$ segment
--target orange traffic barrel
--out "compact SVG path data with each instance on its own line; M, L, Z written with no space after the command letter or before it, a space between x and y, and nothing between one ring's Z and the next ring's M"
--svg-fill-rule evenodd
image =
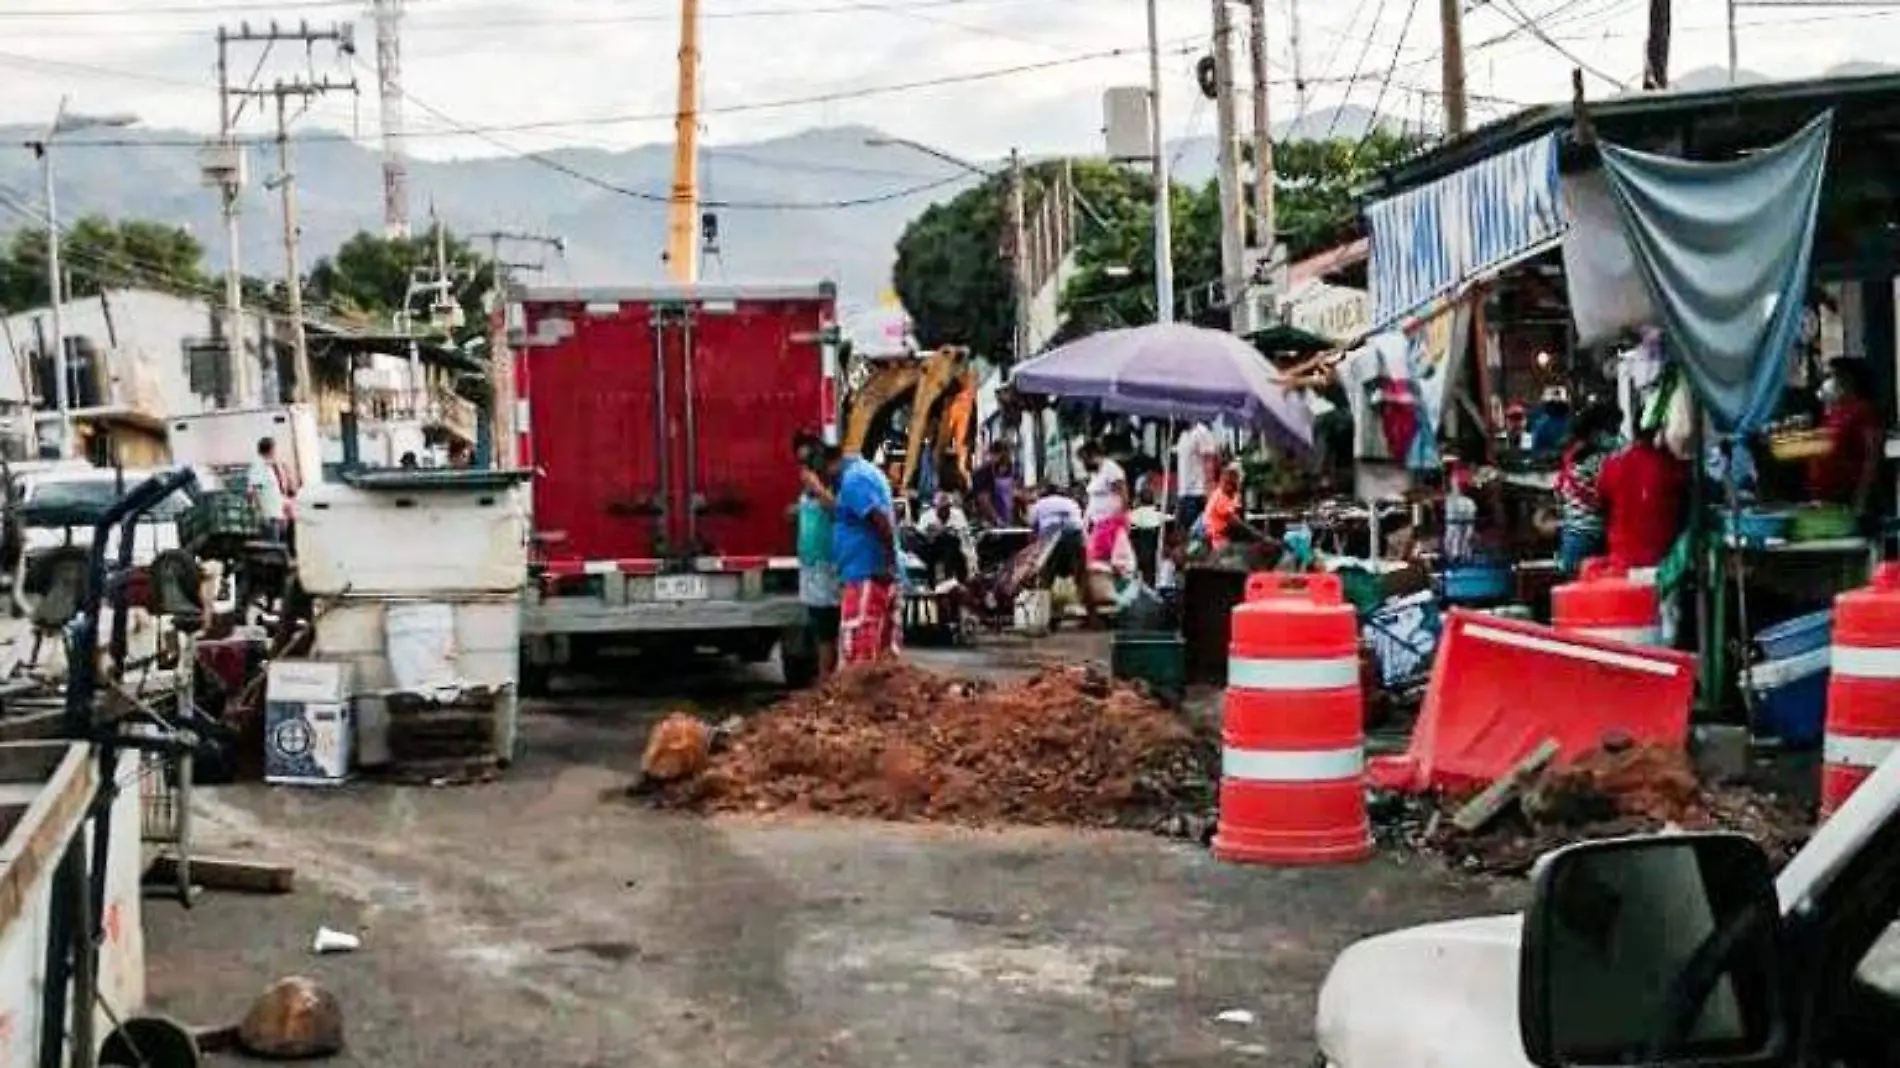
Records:
M1900 744L1900 562L1881 563L1868 587L1841 594L1835 601L1823 755L1821 816L1831 815Z
M1655 586L1633 581L1626 567L1619 560L1597 557L1584 561L1575 581L1555 587L1551 592L1553 626L1558 630L1627 644L1662 645L1658 596Z
M1212 845L1214 856L1230 863L1317 864L1357 861L1371 854L1371 839L1364 792L1363 709L1357 619L1337 576L1264 573L1249 578L1246 600L1233 611L1227 686L1223 704L1222 765L1217 832Z

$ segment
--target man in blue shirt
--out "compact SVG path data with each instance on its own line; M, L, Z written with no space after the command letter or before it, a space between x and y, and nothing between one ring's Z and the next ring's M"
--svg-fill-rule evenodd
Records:
M859 456L845 457L836 447L826 446L826 475L835 489L833 540L833 561L842 584L839 653L841 668L871 662L897 654L899 646L897 546L892 493L888 479L875 466Z

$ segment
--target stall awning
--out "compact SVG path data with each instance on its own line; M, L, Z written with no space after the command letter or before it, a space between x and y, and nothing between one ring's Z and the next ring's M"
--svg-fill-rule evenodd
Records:
M1427 184L1373 204L1366 209L1371 245L1369 276L1375 329L1388 326L1442 298L1453 296L1471 284L1560 243L1566 227L1559 182L1556 132L1551 133L1504 151Z

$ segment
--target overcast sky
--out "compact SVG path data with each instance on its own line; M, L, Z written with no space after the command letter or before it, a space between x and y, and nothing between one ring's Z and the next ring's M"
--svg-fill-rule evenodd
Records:
M994 158L1016 144L1036 154L1098 147L1103 88L1146 81L1142 0L703 0L705 137L711 144L744 142L828 124L863 123L972 157ZM619 147L671 140L679 0L409 0L402 41L411 152L438 158L564 145ZM81 112L133 111L152 127L216 130L213 30L245 20L355 21L361 54L356 68L322 48L311 59L318 74L364 78L361 99L330 98L299 123L374 138L379 129L372 25L364 2L270 3L249 0L0 0L0 122L47 122L64 93ZM1552 42L1515 28L1512 0L1496 0L1472 10L1465 28L1475 115L1482 120L1517 102L1567 97L1570 60L1559 47L1616 80L1637 82L1647 0L1514 0ZM1301 70L1310 84L1310 107L1350 100L1413 120L1437 114L1437 0L1299 0ZM1848 61L1884 62L1900 50L1900 7L1791 9L1785 6L1742 8L1741 65L1782 78L1813 75ZM1165 50L1165 110L1171 138L1209 131L1212 111L1192 89L1190 48L1206 39L1209 0L1159 0ZM1674 71L1727 64L1723 0L1676 0ZM1272 0L1275 117L1296 112L1288 0ZM305 71L302 53L282 48L262 62L260 83ZM248 77L260 50L249 45L234 51L235 77ZM452 123L502 128L485 139L444 135ZM901 83L967 78L935 87L897 89ZM253 109L243 125L261 133L264 117ZM1592 94L1615 92L1608 81L1592 77ZM767 105L817 96L836 99L785 106Z

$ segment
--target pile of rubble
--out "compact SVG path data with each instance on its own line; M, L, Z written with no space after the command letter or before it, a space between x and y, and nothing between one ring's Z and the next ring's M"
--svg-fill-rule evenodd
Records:
M1736 831L1757 839L1777 868L1804 844L1811 825L1806 813L1785 798L1742 784L1709 785L1700 780L1689 757L1681 749L1655 744L1608 745L1564 765L1540 770L1502 793L1488 811L1473 799L1380 797L1374 803L1375 829L1383 842L1436 853L1469 872L1524 875L1542 853L1575 841L1657 832L1669 828Z
M896 820L1152 828L1212 810L1218 775L1218 746L1169 709L1140 691L1084 667L1048 668L1023 681L1000 685L943 676L900 663L848 671L814 690L796 694L740 725L712 733L706 760L694 759L694 722L677 716L657 730L649 750L647 792L662 806L700 811L743 812L807 811Z

